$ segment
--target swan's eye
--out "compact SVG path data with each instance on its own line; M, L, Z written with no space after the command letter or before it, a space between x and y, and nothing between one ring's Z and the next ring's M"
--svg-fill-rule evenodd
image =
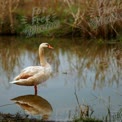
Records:
M48 48L49 46L49 44L45 44L47 45Z
M45 45L49 48L50 45L48 44Z

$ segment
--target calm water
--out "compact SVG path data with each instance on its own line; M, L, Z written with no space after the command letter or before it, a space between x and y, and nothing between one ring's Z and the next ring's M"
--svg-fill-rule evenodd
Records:
M89 106L89 113L92 113L91 117L102 118L108 116L108 110L110 110L112 114L118 112L122 106L122 44L116 44L112 45L108 44L98 44L92 43L88 41L79 39L49 39L37 38L27 39L12 37L1 37L0 40L0 112L5 113L9 113L13 114L18 112L24 115L30 112L29 117L35 117L40 119L42 118L52 120L72 120L75 116L79 116L80 106L82 106L82 109L85 109L85 105ZM11 84L9 82L24 68L31 65L39 65L38 51L38 47L41 42L49 42L55 49L52 51L45 51L45 54L53 69L53 73L50 79L42 84L38 86L38 96L34 96L34 91L33 87L28 87ZM33 115L37 113L39 115Z

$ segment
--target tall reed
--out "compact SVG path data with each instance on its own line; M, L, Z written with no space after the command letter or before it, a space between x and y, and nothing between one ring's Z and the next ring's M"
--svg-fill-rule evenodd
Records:
M68 32L65 31L70 31L69 34L71 34L71 30L74 35L79 35L79 33L77 34L75 33L80 32L80 36L90 38L90 37L95 38L99 37L108 38L114 38L121 34L122 32L122 1L120 0L51 0L53 1L47 0L42 0L44 1L38 0L35 1L33 0L30 1L28 0L0 0L0 31L3 30L10 32L13 32L18 26L19 25L20 27L19 21L17 24L16 21L15 15L23 16L27 16L31 17L32 15L32 11L34 7L37 7L41 9L45 9L47 14L51 15L49 14L55 13L57 16L59 21L61 21L62 26L60 26L59 30L58 28L59 32L65 30L63 35L66 35ZM55 34L55 30L54 33L52 34Z
M75 0L75 2L73 2L70 0L64 0L64 1L69 9L70 13L74 19L74 21L73 26L80 29L81 30L82 36L87 37L100 37L98 36L105 38L112 38L117 36L121 30L122 26L122 1L120 0L84 0L83 1L79 0ZM77 3L77 10L75 11L72 10L73 6L76 6Z
M9 33L13 33L14 31L14 19L13 15L19 5L20 0L3 0L5 1L0 0L0 9L1 7L0 15L1 13L0 20L0 24L1 22L0 26L1 24L0 30L4 30L6 26L10 26L8 27L7 28L9 32Z

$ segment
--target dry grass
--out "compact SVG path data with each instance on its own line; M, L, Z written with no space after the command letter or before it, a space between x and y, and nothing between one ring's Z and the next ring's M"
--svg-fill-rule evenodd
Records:
M0 26L0 32L1 30L3 31L4 29L3 24L8 27L8 24L10 28L8 30L11 32L13 32L16 25L16 21L15 14L19 15L32 16L32 11L34 7L38 7L41 9L45 9L48 14L52 13L56 13L56 14L60 20L67 24L67 26L71 26L77 30L78 29L83 37L90 37L94 38L98 37L109 38L114 38L118 36L122 30L121 31L122 25L122 1L120 0L62 0L52 0L54 1L46 0L42 0L44 1L38 0L34 1L34 0L8 0L3 0L5 1L0 0L0 21L2 26ZM69 20L72 20L73 18L73 22L69 22ZM8 29L4 30L7 31L7 30Z
M0 0L0 9L1 7L0 13L1 17L0 15L0 23L1 27L0 25L0 30L4 30L5 25L6 26L10 26L7 28L9 29L4 31L8 31L8 33L13 33L14 31L14 19L13 14L16 10L19 5L20 1L21 0L3 0L5 1Z
M76 3L71 2L71 0L65 0L66 3L69 9L72 16L73 16L74 20L73 26L77 28L81 29L82 34L83 36L92 37L96 37L101 36L105 38L109 38L114 37L118 35L120 30L122 27L122 2L119 0L88 0L84 1L76 0L78 5L77 10L76 12L73 11L72 6L75 6Z

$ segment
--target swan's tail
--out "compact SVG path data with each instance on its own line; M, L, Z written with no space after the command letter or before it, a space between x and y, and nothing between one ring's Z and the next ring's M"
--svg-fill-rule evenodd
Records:
M29 80L29 81L26 79L18 79L20 80L15 80L8 83L14 84L26 86L33 86L33 84L34 86L33 81Z
M12 81L8 83L10 83L15 84L19 81Z

